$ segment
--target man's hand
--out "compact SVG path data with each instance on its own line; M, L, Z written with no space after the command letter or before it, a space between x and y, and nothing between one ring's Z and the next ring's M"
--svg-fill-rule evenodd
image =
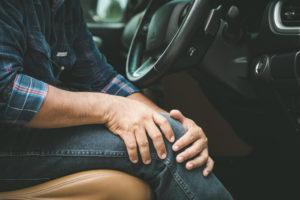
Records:
M152 107L150 103L145 104L143 101L139 101L141 97L138 96L133 99L118 97L113 98L115 102L112 103L113 107L109 109L106 126L114 133L122 138L126 145L130 160L134 163L138 163L138 149L144 164L151 164L151 158L147 134L151 139L160 159L165 159L167 155L166 149L163 138L163 134L169 142L173 143L175 139L171 126L167 120L167 119L157 112L157 107ZM177 157L177 162L181 163L186 162L186 169L191 170L203 166L205 166L203 173L204 176L209 175L213 169L214 161L209 156L207 139L202 129L191 120L183 116L181 112L176 110L170 112L171 117L180 122L187 129L187 133L178 140L173 146L173 150L176 152L183 150Z
M158 113L165 112L140 93L132 95L128 98L114 96L100 93L74 92L65 91L51 86L49 87L48 93L40 111L27 126L33 128L57 128L77 126L91 124L105 124L114 133L120 136L124 141L126 145L130 159L134 163L138 162L138 158L137 149L139 149L142 159L145 164L149 164L151 160L149 147L148 136L150 137L159 156L163 160L166 156L166 150L163 138L165 136L172 144L175 139L171 126L166 118ZM172 111L171 116L181 122L188 131L184 136L175 143L174 147L178 145L178 151L182 149L187 148L184 152L178 155L178 161L182 162L189 160L187 164L188 169L207 164L203 174L207 174L213 169L213 161L208 157L207 140L204 134L198 126L192 121L186 118L179 111ZM76 101L70 101L70 99L76 99ZM183 159L179 159L181 155Z
M204 176L208 176L212 171L214 166L214 162L210 156L209 158L208 145L208 141L202 129L198 126L197 126L195 122L185 117L179 110L173 110L169 113L171 117L181 122L183 126L187 129L187 133L181 138L173 145L173 150L177 152L185 148L187 148L177 156L176 160L180 163L187 161L186 166L187 169L190 170L203 166L205 166L203 173Z
M112 100L111 106L108 110L105 124L110 131L122 138L126 145L130 160L134 163L138 163L138 149L144 164L151 164L151 158L148 139L147 134L152 140L155 148L160 159L165 159L167 155L165 144L163 138L163 134L169 142L173 143L175 140L174 134L170 125L166 118L147 105L138 101L132 99L120 97L113 97Z

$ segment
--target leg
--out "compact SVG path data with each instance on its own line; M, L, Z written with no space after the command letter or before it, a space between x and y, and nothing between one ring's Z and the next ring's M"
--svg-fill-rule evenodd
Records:
M112 169L122 171L138 177L149 183L157 199L171 200L182 199L231 199L230 195L214 175L204 179L200 170L187 171L182 164L177 164L170 144L166 142L168 153L167 159L163 161L159 160L152 146L152 164L148 166L141 164L133 164L129 161L123 141L100 125L51 130L37 130L11 133L7 133L0 135L0 187L2 190L28 186L77 172L94 169ZM181 137L185 132L178 122L169 119L177 138Z

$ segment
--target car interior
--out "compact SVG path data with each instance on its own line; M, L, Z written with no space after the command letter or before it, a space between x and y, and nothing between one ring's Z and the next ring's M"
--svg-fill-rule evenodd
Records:
M163 108L167 110L175 108L180 110L200 125L205 131L209 140L210 152L216 163L214 172L231 193L235 199L299 199L300 195L297 188L298 167L300 140L300 0L119 0L81 0L84 17L98 47L115 69L141 88L146 95ZM119 199L125 200L152 199L148 186L140 180L122 173L105 170L98 170L71 175L31 188L5 193L7 199Z

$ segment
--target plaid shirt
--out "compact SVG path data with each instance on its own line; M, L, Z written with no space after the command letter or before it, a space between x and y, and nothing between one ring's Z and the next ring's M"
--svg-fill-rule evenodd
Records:
M79 91L84 91L101 92L116 95L127 96L139 90L129 82L122 76L115 71L112 66L108 64L105 58L96 47L83 19L79 0L66 1L62 0L54 0L50 1L40 0L2 0L0 6L0 115L0 124L17 124L22 125L28 123L39 111L47 94L48 88L48 84L63 88L67 88Z

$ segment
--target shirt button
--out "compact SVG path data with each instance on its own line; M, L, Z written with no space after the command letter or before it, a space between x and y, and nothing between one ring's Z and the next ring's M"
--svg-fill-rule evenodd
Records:
M66 70L65 69L64 65L63 67L62 65L60 69L62 70L60 71L62 71Z

